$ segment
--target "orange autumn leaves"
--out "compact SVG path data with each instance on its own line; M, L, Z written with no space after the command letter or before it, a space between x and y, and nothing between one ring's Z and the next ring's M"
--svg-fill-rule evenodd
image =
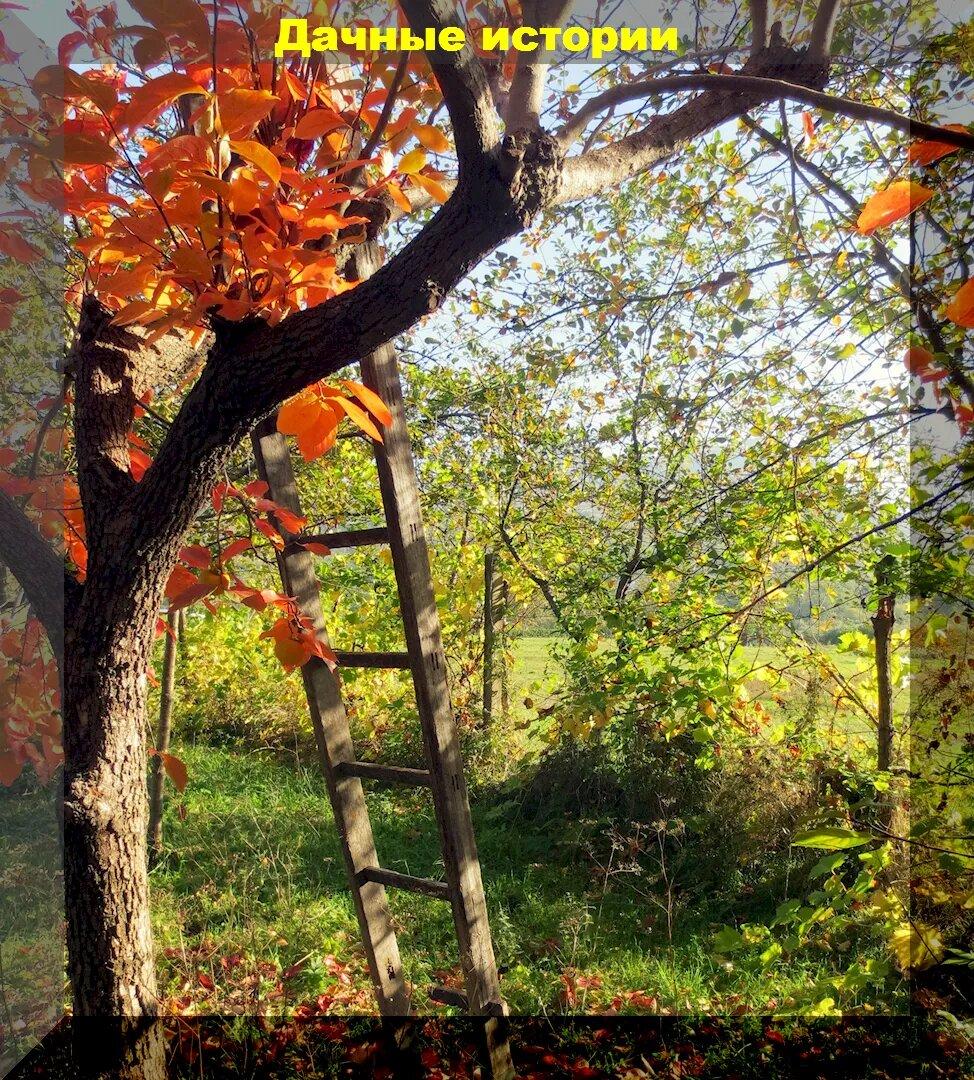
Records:
M946 308L945 313L948 319L960 326L967 328L974 328L974 277L962 285Z
M383 439L376 423L387 426L392 422L392 415L379 396L367 387L352 380L341 380L347 394L321 383L312 385L286 403L278 414L277 426L280 433L294 436L300 452L306 461L311 461L323 455L335 442L340 424L346 416L360 429L380 443Z
M878 229L888 226L906 217L934 196L934 191L916 182L907 180L899 180L870 197L863 206L856 223L857 231L863 235L869 235Z
M135 3L146 25L135 26L134 65L126 70L116 64L116 42L99 31L121 17L110 3L59 53L62 63L43 69L31 83L43 116L64 112L63 124L30 152L47 169L64 164L64 209L81 228L75 247L85 262L86 282L123 325L143 325L152 339L175 327L198 336L213 313L234 321L255 315L273 324L295 310L318 305L350 287L336 266L332 246L361 238L365 218L347 210L350 200L387 197L408 213L418 191L442 203L448 195L425 152L444 153L451 147L444 132L424 122L441 98L424 58L416 56L405 84L393 77L397 65L373 58L347 68L253 60L272 53L278 25L260 0L242 0L229 12L216 8L212 17L197 0L160 4ZM107 60L105 66L77 72L64 65L82 41ZM374 153L358 161L360 147L370 140ZM423 148L403 154L412 139Z
M913 180L900 179L874 194L863 204L855 226L860 235L868 236L907 217L934 197L936 191ZM974 328L974 278L961 285L943 312L948 320L963 328ZM947 142L935 140L924 140L912 144L907 151L907 158L910 165L927 167L956 151L957 147ZM906 356L907 367L914 374L924 373L924 378L932 378L932 355L921 347L911 347ZM967 127L950 123L944 130L967 132Z

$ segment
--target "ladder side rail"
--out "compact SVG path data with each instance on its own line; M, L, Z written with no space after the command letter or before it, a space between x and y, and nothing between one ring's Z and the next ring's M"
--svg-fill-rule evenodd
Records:
M392 415L392 423L383 430L383 442L374 447L416 697L431 776L435 807L470 1010L474 1015L490 1015L503 1007L460 749L448 689L446 667L414 467L394 349L387 343L361 359L362 381L382 398ZM358 246L352 262L360 279L374 273L382 257L377 244L370 242Z
M390 914L385 887L380 883L358 879L362 870L379 865L361 779L349 774L339 776L335 767L356 760L352 740L338 680L326 664L313 656L301 669L321 764L335 819L365 951L381 1014L389 1016L409 1015L410 1002L403 976L399 949ZM276 421L273 417L259 426L251 439L260 477L268 483L270 498L295 514L301 513L296 481L285 437L276 431ZM312 620L317 636L328 641L312 554L302 549L288 553L278 552L278 563L285 592L295 598L302 613Z

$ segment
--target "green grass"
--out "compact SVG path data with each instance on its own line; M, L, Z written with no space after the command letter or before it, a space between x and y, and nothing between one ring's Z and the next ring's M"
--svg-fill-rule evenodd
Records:
M324 784L317 775L263 753L199 747L177 749L189 766L190 784L182 798L170 797L165 822L167 854L153 872L154 915L165 996L202 1011L275 1011L325 993L332 1011L359 1012L374 1008ZM650 1009L678 1013L762 1011L803 996L816 980L833 972L842 958L825 953L780 964L767 972L724 969L710 954L708 942L718 923L749 915L748 909L685 912L671 944L651 917L659 913L623 876L605 878L586 857L583 841L592 827L577 821L537 822L522 818L502 793L482 792L473 808L497 958L505 970L503 990L514 1013ZM426 988L460 980L449 909L439 901L395 892L391 901L407 978L415 987L418 1008L427 1010ZM425 876L440 876L437 841L426 793L388 793L372 788L369 801L380 861L388 868ZM562 992L578 973L590 981L566 1000ZM282 982L281 971L298 968Z

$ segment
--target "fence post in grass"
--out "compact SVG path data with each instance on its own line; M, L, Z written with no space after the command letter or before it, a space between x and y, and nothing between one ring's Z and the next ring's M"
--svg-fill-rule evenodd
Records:
M491 725L493 706L494 672L494 664L496 645L496 629L494 607L494 581L496 562L496 553L489 550L484 553L483 634L483 689L481 726L486 729Z
M500 581L499 611L497 615L500 626L500 668L501 712L502 720L506 725L510 716L509 681L508 659L509 639L508 635L509 627L508 619L509 605L509 583L506 578Z
M891 765L894 729L893 724L891 664L891 639L894 622L894 609L895 595L891 590L891 559L887 556L880 560L875 571L878 597L876 611L871 620L873 628L877 682L877 769L888 773Z
M150 763L149 798L149 865L154 865L160 856L162 847L162 824L164 780L165 776L164 759L159 755L167 753L169 749L174 695L176 664L179 637L183 626L183 612L170 611L167 616L167 632L165 636L163 666L160 695L160 706L155 748L157 753L151 756Z

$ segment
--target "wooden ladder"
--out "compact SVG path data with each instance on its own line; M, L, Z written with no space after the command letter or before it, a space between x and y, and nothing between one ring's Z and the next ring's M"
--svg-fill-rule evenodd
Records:
M385 344L360 361L362 382L380 396L391 412L392 422L383 432L383 443L373 443L386 525L381 527L296 537L335 549L387 543L391 550L406 641L406 652L336 651L340 667L410 669L428 766L420 771L357 760L338 676L314 656L301 668L307 700L380 1013L385 1017L409 1016L411 1007L385 891L390 888L412 891L451 904L466 993L439 987L429 993L432 1000L462 1008L471 1015L486 1017L486 1036L490 1067L496 1079L514 1077L504 1019L507 1011L501 996L457 732L450 701L444 654L395 351ZM383 868L378 861L362 780L430 788L445 867L445 881L416 877ZM251 438L258 472L268 485L270 498L293 513L302 514L289 448L273 416L258 427ZM315 568L315 556L292 541L277 556L284 592L293 597L322 640L328 642ZM358 245L351 269L360 279L372 275L382 260L377 244Z

